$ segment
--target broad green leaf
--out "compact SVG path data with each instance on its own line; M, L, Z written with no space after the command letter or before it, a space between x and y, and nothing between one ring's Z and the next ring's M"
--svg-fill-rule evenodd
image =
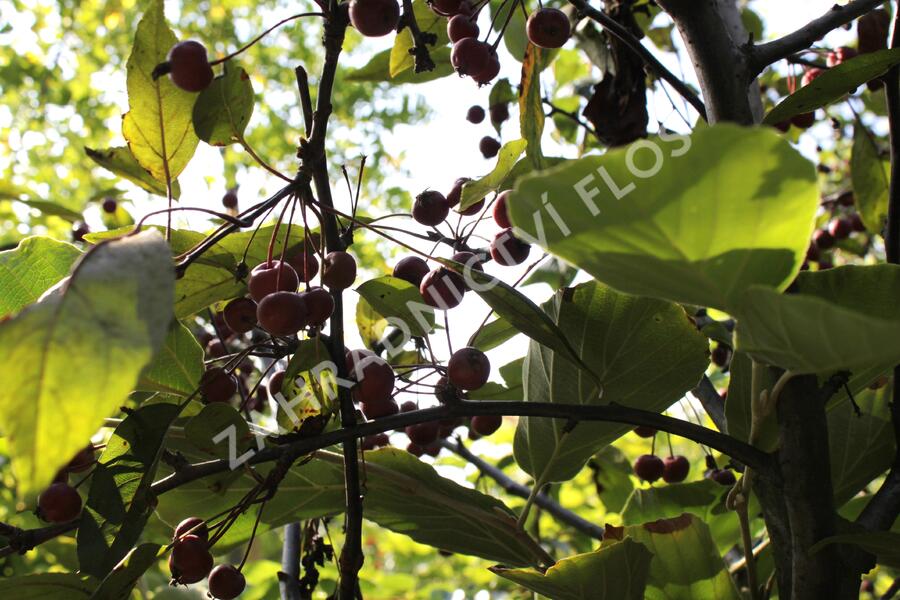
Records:
M91 577L74 573L43 573L12 577L7 577L0 579L0 596L12 600L85 600L90 598L97 585L95 580Z
M889 49L863 54L827 69L807 85L803 86L780 103L765 116L763 123L771 125L787 120L798 114L809 112L829 104L856 90L860 86L886 72L891 66L900 63L900 49Z
M566 85L587 78L590 74L591 66L582 53L575 49L564 48L559 50L557 56L552 65L554 80L557 90Z
M819 200L813 166L770 128L742 128L729 123L696 130L690 137L651 138L596 156L586 157L520 179L508 205L517 233L619 290L633 294L722 309L732 306L753 283L783 288L794 278L804 260Z
M138 581L150 567L158 561L165 553L165 549L158 544L144 543L133 549L101 583L92 596L90 600L129 600L132 596L132 592Z
M482 199L491 192L497 191L500 185L513 168L526 146L526 140L519 139L508 142L502 146L498 154L496 165L490 173L480 179L467 183L463 187L461 200L457 210L462 211L468 208Z
M658 412L663 411L696 385L709 363L707 340L697 331L680 306L659 300L626 296L594 281L558 292L545 306L546 312L598 378L602 386L602 396L595 382L569 361L563 360L553 348L532 341L523 371L526 401L589 404L616 404ZM516 462L539 482L564 481L574 477L593 454L631 429L628 425L595 422L578 424L570 433L564 435L565 421L543 418L521 417L517 428L514 445Z
M412 5L414 14L420 31L433 34L437 37L436 44L428 47L431 53L449 42L446 29L447 19L437 14L429 8L428 4L421 0L413 0ZM410 28L406 27L395 36L394 43L390 53L389 72L391 78L395 78L399 74L406 70L414 67L415 59L408 51L414 47L413 37Z
M176 282L175 314L178 319L185 319L204 310L216 302L237 297L246 293L246 284L236 280L233 272L222 268L198 263L190 266L184 276Z
M360 337L367 348L372 349L383 337L388 324L387 320L378 313L364 298L360 298L357 304L356 311L356 322Z
M72 265L82 253L76 246L46 237L35 237L24 238L15 249L0 252L0 317L15 313L37 300L45 291L65 277L69 272Z
M715 600L742 600L714 543L707 525L695 515L685 514L677 517L624 528L624 535L644 544L653 555L650 567L647 597L652 598L664 598L668 600L696 600L700 598Z
M526 55L526 47L528 43L526 32L526 19L518 4L490 3L490 14L495 30L499 31L505 26L503 30L503 40L507 50L517 61L522 62ZM509 17L509 24L505 23ZM510 19L510 11L512 14Z
M543 283L548 285L555 291L568 286L573 282L578 272L578 270L551 256L543 262L535 269L531 273L524 281L522 285L529 285Z
M850 163L851 181L859 214L867 230L874 234L881 234L887 219L889 183L889 163L882 159L871 132L862 124L857 122L854 127L854 136Z
M523 388L521 384L511 387L492 382L488 382L480 388L466 393L466 397L471 400L510 401L522 401L524 398Z
M97 150L86 147L84 149L88 157L104 168L136 185L149 193L162 196L167 194L164 180L161 182L153 177L149 171L139 163L132 152L131 148L126 146ZM172 181L173 192L174 199L180 198L180 187L177 181Z
M396 84L413 83L424 83L456 73L450 61L450 47L443 47L431 51L430 55L436 66L433 70L420 73L415 73L413 69L407 69L399 73L395 77L391 77L389 69L391 50L386 50L375 54L366 65L358 69L352 69L343 76L343 81L354 82L388 82Z
M214 146L226 146L241 140L254 108L254 94L249 75L243 68L234 66L230 67L226 66L224 74L215 78L209 87L200 93L194 104L192 117L194 131L199 139Z
M829 537L818 542L809 549L812 555L830 544L847 544L854 545L871 554L875 555L878 564L893 568L900 568L900 533L889 531L866 531L866 532L842 534Z
M599 498L607 512L620 513L634 490L633 473L633 468L630 460L623 452L614 446L610 445L604 448L591 459L591 467L594 481L597 486Z
M178 41L165 21L163 0L153 0L138 24L133 48L126 64L126 82L130 109L123 117L122 132L136 161L158 181L166 183L167 177L173 180L181 173L193 155L198 143L192 123L192 111L197 95L177 88L166 75L153 80L152 73L157 65L166 61L168 52Z
M388 324L399 328L413 336L419 337L428 335L434 328L434 309L425 303L417 287L407 281L390 276L383 276L363 282L356 290L376 312L387 319Z
M320 338L314 338L301 341L296 351L291 358L286 369L281 391L285 400L290 402L290 408L279 407L278 420L283 428L296 430L306 419L319 415L331 415L336 409L338 391L335 366L327 348Z
M736 347L759 361L796 372L825 374L840 370L854 371L872 367L888 368L900 361L900 317L896 309L896 300L900 295L900 267L888 264L861 266L845 266L829 270L800 273L790 294L781 294L770 288L755 286L745 291L743 300L737 309Z
M139 390L160 392L182 396L189 396L197 389L204 370L204 351L188 328L177 321L173 321L164 344L142 374L137 386Z
M172 317L174 275L168 246L157 232L148 232L98 245L85 254L75 266L70 277L14 317L0 324L0 346L6 351L6 360L0 368L0 415L21 494L29 495L49 484L57 470L84 446L106 417L114 413L136 385L140 373L162 344Z
M184 429L186 439L192 446L206 454L220 458L228 458L230 440L220 440L216 439L221 433L233 427L233 439L235 443L236 455L241 455L249 448L254 438L247 423L235 407L225 403L216 402L205 405L201 411L187 422Z
M468 345L475 347L485 352L499 346L519 334L519 331L505 319L501 317L497 317L478 330L469 341Z
M520 129L522 138L527 141L526 155L535 169L543 169L546 165L544 160L540 142L543 131L545 117L542 102L542 91L540 83L540 73L545 65L547 50L537 47L529 42L525 50L519 92Z
M559 561L544 572L532 568L524 569L513 569L497 566L489 569L494 573L521 585L538 594L557 600L643 600L652 556L645 546L629 538L618 541L605 542L595 551L569 557Z
M108 574L128 553L140 538L144 528L155 507L155 499L149 488L153 482L164 440L169 427L180 412L180 405L160 403L144 406L128 416L114 431L93 472L90 489L77 534L79 563L80 571L102 578Z
M74 223L85 220L82 214L69 209L61 205L51 201L35 199L17 199L16 201L26 205L41 212L45 216L56 216L72 223Z

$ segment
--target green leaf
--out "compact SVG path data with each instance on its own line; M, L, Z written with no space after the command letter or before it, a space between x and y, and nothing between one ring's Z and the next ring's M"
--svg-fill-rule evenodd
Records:
M98 245L85 254L75 266L71 276L43 298L0 325L0 346L6 350L6 359L0 367L0 415L20 493L27 496L49 484L59 468L84 446L106 417L114 413L134 388L140 373L162 344L172 317L174 274L168 246L157 232L148 232Z
M643 600L652 556L645 546L629 538L623 540L605 542L595 551L573 556L560 560L543 573L533 568L523 569L513 569L497 566L489 568L493 573L519 584L538 594L557 600Z
M524 55L521 79L519 89L520 128L521 136L527 143L526 154L534 168L539 170L546 167L540 142L543 131L545 117L542 104L542 92L540 82L540 73L545 65L547 50L538 47L528 42Z
M80 571L102 578L107 575L126 555L140 538L144 528L155 507L155 500L149 487L153 482L166 433L181 410L180 405L160 403L144 406L128 416L114 431L92 474L90 489L77 534Z
M93 578L75 573L57 573L34 574L14 577L7 577L0 579L0 596L10 599L19 600L85 600L89 598L97 585Z
M356 322L360 337L366 347L372 349L378 344L384 335L388 323L364 298L360 298L357 304L356 311Z
M525 17L517 5L498 3L490 3L490 11L492 22L496 31L500 31L512 11L512 15L503 31L504 44L509 52L517 61L522 62L526 55L526 47L528 43L526 32L526 22Z
M250 446L253 438L248 425L236 408L226 403L216 402L205 405L198 415L193 417L186 423L184 428L185 436L192 446L206 454L220 458L229 458L229 441L216 439L222 432L234 426L234 439L237 451L235 455L242 455Z
M875 555L877 564L893 568L900 568L900 534L892 531L868 531L864 532L836 535L821 540L810 548L809 553L813 554L831 544L849 544L854 545L871 554Z
M780 294L770 288L755 286L744 292L744 299L737 308L736 348L747 353L756 360L800 373L828 374L840 370L875 368L885 369L900 361L900 318L896 310L896 300L900 295L900 266L887 264L860 266L845 266L824 271L804 272L798 276L790 294Z
M707 341L696 329L680 306L659 300L626 296L594 281L558 292L545 306L546 312L602 383L602 396L594 382L570 362L561 360L553 348L532 341L525 361L524 380L526 401L592 405L613 403L658 412L664 410L695 386L709 363ZM565 435L566 421L543 418L521 417L516 431L514 450L517 464L539 482L564 481L574 477L593 454L631 429L628 425L595 422L579 424Z
M574 280L578 272L578 270L569 266L555 257L550 257L534 269L522 285L530 285L544 283L550 286L553 291L569 286Z
M444 77L456 73L450 61L450 47L443 47L431 51L430 55L436 66L434 70L417 73L412 69L407 69L399 73L395 77L391 77L390 70L390 61L391 49L376 53L366 65L358 69L352 69L343 76L343 81L354 82L388 82L396 84L413 83L423 83Z
M497 191L500 185L508 175L526 147L526 140L519 139L508 142L502 146L498 154L496 165L490 173L478 180L466 183L463 187L461 200L457 210L462 211L475 204L491 192Z
M520 179L508 205L517 234L528 241L533 240L556 255L623 292L724 309L738 301L749 286L759 284L783 288L794 278L804 260L819 200L813 166L770 128L746 128L724 124L696 130L690 137L672 137L643 140L600 156L587 157Z
M162 196L167 194L164 180L161 182L154 178L149 171L140 164L130 148L126 146L106 149L93 149L86 147L84 149L89 158L104 168L136 185L149 193ZM177 181L172 180L173 198L178 199L180 195L180 187Z
M166 61L168 52L179 41L166 23L162 0L154 0L138 24L133 48L126 64L126 82L130 109L123 117L122 132L137 162L158 181L164 182L169 178L173 180L181 173L193 155L198 143L192 123L192 110L197 95L177 88L166 76L153 80L152 73L157 65Z
M71 223L75 223L84 220L83 215L54 202L50 201L34 199L16 199L16 201L28 206L39 211L45 216L57 216Z
M194 103L192 117L194 130L199 139L214 146L226 146L241 140L254 108L254 94L249 75L242 67L226 67L224 74L214 79L209 87L201 92Z
M695 515L685 514L677 517L624 528L624 534L645 545L653 553L650 569L647 598L664 598L668 600L695 600L699 598L707 598L717 600L742 600L717 549L706 524ZM652 587L659 591L653 594Z
M183 396L189 396L197 389L204 370L204 351L188 328L177 321L173 321L164 344L152 361L143 372L137 386L138 390L159 392Z
M851 181L859 214L867 230L874 234L881 234L887 219L889 183L889 162L882 160L872 134L863 124L857 122L854 128L854 136L850 163Z
M431 53L449 42L446 26L447 20L430 9L427 3L421 0L413 0L412 5L417 24L421 32L434 34L437 38L436 44L428 47ZM404 71L413 68L415 63L414 56L408 51L414 47L413 37L410 28L406 27L395 36L394 43L390 53L389 70L390 77L393 78Z
M158 544L144 543L133 549L102 582L91 597L91 600L127 600L132 597L132 592L138 581L151 566L156 563L161 556L165 554L166 550Z
M373 309L387 320L388 324L400 328L414 336L419 337L428 335L434 328L434 309L425 303L417 287L407 281L390 276L382 276L365 282L355 289L364 298Z
M499 346L519 334L519 331L505 319L498 317L475 332L468 344L485 352Z
M829 104L856 90L856 88L881 75L894 65L900 63L900 49L889 49L863 54L827 69L807 85L803 86L780 103L765 116L763 123L771 125L784 121L798 114L809 112Z
M607 446L594 456L591 462L594 482L597 486L599 498L607 512L620 513L634 490L633 469L631 462L623 452L614 446Z
M35 236L23 239L16 248L0 253L0 317L15 313L37 300L48 289L67 275L72 265L81 254L80 250L73 245L48 238Z

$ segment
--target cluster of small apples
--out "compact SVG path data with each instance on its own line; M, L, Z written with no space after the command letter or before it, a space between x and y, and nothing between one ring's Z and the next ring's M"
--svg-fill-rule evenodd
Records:
M39 518L50 523L65 523L73 520L80 515L82 508L82 500L77 490L67 482L70 474L84 473L95 464L95 449L93 445L89 444L75 455L57 474L53 483L38 496L36 513Z
M638 478L649 483L662 479L667 483L680 483L686 480L690 470L690 463L684 455L671 455L662 459L654 454L645 454L638 457L633 464L633 471ZM704 477L713 480L722 485L732 485L737 481L731 469L718 469L714 457L707 455L706 460L707 469L704 473ZM639 436L645 438L653 438L658 431L652 427L638 426L633 431Z
M814 231L806 255L806 259L803 265L804 270L808 269L811 263L816 263L818 270L825 270L833 267L834 265L830 251L840 242L847 239L855 233L864 233L866 229L859 214L855 209L855 196L851 191L847 191L837 196L832 205L832 218L825 226Z
M206 579L210 596L218 600L232 600L240 595L246 587L245 577L238 568L230 564L223 564L213 567L214 560L209 548L209 532L205 521L197 517L190 517L181 522L175 529L168 563L173 582L183 585L194 584Z

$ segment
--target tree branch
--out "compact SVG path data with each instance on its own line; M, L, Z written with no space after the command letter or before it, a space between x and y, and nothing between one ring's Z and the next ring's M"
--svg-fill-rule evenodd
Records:
M528 500L533 492L530 488L511 479L503 471L474 454L459 440L453 442L446 440L442 440L441 445L455 453L475 466L481 473L490 477L505 491L510 494ZM573 512L565 508L544 493L538 493L534 499L534 503L546 511L562 523L566 524L586 535L599 540L603 539L604 530L599 526L584 519Z
M284 540L282 550L281 570L278 574L280 594L282 600L303 600L303 595L299 583L300 573L301 523L294 522L284 526Z
M677 93L690 103L703 119L707 120L706 108L698 96L691 90L689 86L671 72L636 38L624 27L605 13L593 7L585 0L569 0L571 4L577 8L579 12L597 22L610 34L614 36L643 60L647 68L662 80L670 84Z
M749 80L755 77L768 66L795 53L808 48L831 31L876 8L882 4L884 0L852 0L845 5L834 4L828 12L795 31L771 42L750 46L746 49L749 59L748 72Z

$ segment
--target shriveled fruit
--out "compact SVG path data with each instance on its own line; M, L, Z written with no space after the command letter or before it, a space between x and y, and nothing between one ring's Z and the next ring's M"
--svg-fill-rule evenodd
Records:
M211 367L206 369L200 381L199 390L206 402L228 402L237 391L237 379L231 374L221 367Z
M493 206L493 217L495 222L502 228L506 229L511 227L511 223L508 214L507 201L511 192L507 190L499 194Z
M355 259L349 253L342 251L333 251L326 255L324 260L321 279L322 283L329 288L335 290L341 290L351 287L356 278L357 267Z
M257 319L261 327L273 335L280 336L292 335L307 325L308 317L306 305L302 296L295 292L280 291L265 296L259 303L257 311Z
M501 147L500 143L497 139L490 136L484 136L479 143L479 149L483 156L483 157L487 159L495 157L498 153Z
M413 443L423 447L423 448L436 441L438 437L440 426L439 421L430 421L428 422L411 425L405 428L405 433Z
M470 423L471 430L475 432L480 436L487 436L491 435L499 429L502 424L502 416L498 415L479 415L472 418Z
M393 277L402 279L418 287L424 277L430 270L426 262L422 259L416 256L409 256L400 260L395 266L392 273Z
M446 376L441 376L437 381L435 385L435 396L441 404L454 403L461 399L461 394L458 388L451 384Z
M415 200L412 211L413 218L419 223L426 226L435 226L443 222L449 213L450 209L449 203L442 193L432 190L426 190L418 195Z
M175 529L173 536L173 540L177 540L188 535L193 535L205 541L208 541L208 528L205 521L198 517L189 517L180 522Z
M646 454L638 457L633 466L635 474L641 479L652 483L662 477L665 468L663 460L656 455Z
M428 305L443 310L448 310L459 305L466 290L465 281L461 275L444 267L440 267L427 273L420 284L420 292Z
M232 600L236 598L244 591L246 584L245 578L241 572L235 567L229 564L217 565L210 573L208 580L208 588L211 595L218 600Z
M400 8L397 0L351 0L349 7L349 15L350 23L363 35L369 37L378 37L386 35L394 31L397 27L400 16Z
M245 333L250 331L256 326L257 320L257 306L256 302L249 298L236 298L228 303L223 311L224 319L230 329L239 334Z
M76 489L63 482L56 482L47 487L38 497L37 505L39 516L50 523L65 523L73 520L80 514L82 507L82 500Z
M292 292L297 290L299 283L299 279L296 272L288 263L277 260L260 264L251 271L248 281L248 288L251 298L258 303L267 296L277 291Z
M687 458L681 455L667 457L663 459L664 468L662 477L666 483L675 483L682 482L686 479L690 469L690 463Z
M318 327L323 325L332 314L335 307L334 299L328 291L321 287L312 287L307 291L300 294L304 301L307 311L307 319L310 326Z
M458 388L465 390L473 390L481 388L488 380L490 373L490 361L484 353L476 348L466 347L455 351L448 362L447 375L449 382Z
M169 565L172 576L178 583L185 584L197 583L208 576L213 566L213 558L208 549L206 540L194 535L186 535L173 544L169 560Z
M207 88L213 80L213 71L208 59L205 47L197 41L190 40L181 42L173 46L168 55L170 80L178 87L188 92L199 92Z
M509 266L520 264L526 260L530 252L530 245L515 237L509 227L497 234L491 244L490 249L492 258L500 265Z

